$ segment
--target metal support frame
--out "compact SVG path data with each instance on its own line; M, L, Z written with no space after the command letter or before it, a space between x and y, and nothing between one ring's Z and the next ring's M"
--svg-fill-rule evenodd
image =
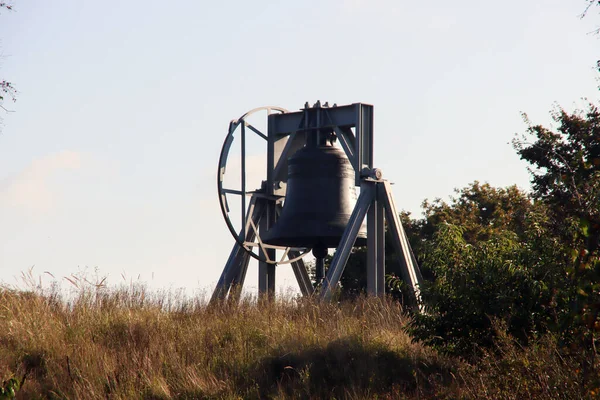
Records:
M367 268L368 294L383 296L385 288L385 230L384 213L401 265L401 275L407 286L406 304L410 307L420 307L420 292L419 287L422 277L404 230L400 222L397 210L392 195L390 183L385 180L376 180L364 179L361 188L361 193L347 227L341 240L326 276L319 297L324 300L329 300L333 297L334 291L342 275L359 230L359 228L367 215Z
M413 295L410 301L415 304L420 302L420 295L419 286L422 281L422 276L411 248L405 231L400 221L399 214L394 201L391 190L391 186L389 182L384 180L378 187L378 191L385 203L386 218L396 250L399 256L401 264L401 274L403 280Z
M211 304L228 298L234 302L239 300L250 260L250 253L236 242L233 247L210 301ZM273 223L279 206L269 199L255 193L250 199L247 218L251 220L255 226L259 226L259 231L268 229ZM290 250L287 255L288 260L295 260L290 263L301 292L305 296L313 295L314 290L306 266L300 257L300 253L295 250ZM259 291L260 295L267 294L270 299L275 295L276 265L265 261L259 261ZM242 241L253 241L255 237L255 230L245 227L239 234ZM275 259L275 249L267 248L265 254L270 260Z
M274 297L275 289L276 265L265 261L259 261L259 294L264 295L266 292L270 298ZM261 232L265 232L273 226L275 221L275 203L271 201L266 203L265 214L261 220L259 230ZM260 250L268 261L275 259L275 249L269 248L265 249L261 248Z
M377 191L367 214L367 293L372 295L383 296L385 293L385 270L384 266L385 260L385 228L383 203Z
M306 268L302 259L292 262L292 268L297 281L299 285L300 290L303 296L308 296L313 294L314 290L309 276ZM290 252L290 258L294 258L298 257L298 252Z
M286 181L287 177L276 166L283 152L288 146L293 148L294 140L280 142L288 136L292 139L309 130L316 132L323 128L330 128L334 130L342 147L356 172L355 185L360 186L362 178L361 174L364 169L373 169L373 105L358 103L340 106L334 105L330 108L327 104L323 105L318 102L312 108L307 105L300 111L269 115L268 129L269 147L268 162L270 162L267 172L269 185L277 184L277 181ZM300 143L304 144L304 137Z
M211 302L227 297L230 290L236 285L241 287L244 282L250 257L250 253L236 242L231 252L228 260L218 282L215 290L211 298ZM262 222L265 206L265 201L252 195L247 212L247 218L251 219L254 224L258 225ZM252 230L248 230L244 226L239 234L243 241L248 240L253 241L256 233Z
M380 179L381 175L374 174L373 163L373 106L361 103L330 107L317 102L314 107L307 106L299 112L289 112L276 108L281 114L271 113L268 117L268 134L264 135L251 126L247 127L267 140L267 177L263 190L252 195L246 215L246 221L250 220L262 232L268 231L275 223L279 205L276 198L285 195L286 175L288 158L305 144L309 132L318 134L324 128L332 129L355 171L355 184L361 188L358 200L321 287L319 297L325 300L330 300L343 272L363 221L367 217L367 289L369 294L381 296L385 293L385 221L388 225L401 265L401 275L408 288L407 305L414 306L420 304L419 284L423 280L400 220L391 192L390 182ZM248 230L247 226L241 229L210 302L229 297L235 300L239 297L245 278L250 257L259 258L240 244L260 238L254 230ZM261 247L259 263L259 291L272 297L275 291L275 264L275 249ZM297 251L290 249L287 255L303 296L314 295L314 290L306 268ZM230 133L224 145L225 157L221 157L219 166L220 182L225 169L226 156L233 139L231 132L236 127L230 124ZM241 192L222 189L222 193L247 194L244 177ZM242 119L242 123L241 140L245 143L246 123ZM242 209L245 209L245 199L242 199ZM245 168L241 173L245 178ZM243 150L242 159L246 156Z

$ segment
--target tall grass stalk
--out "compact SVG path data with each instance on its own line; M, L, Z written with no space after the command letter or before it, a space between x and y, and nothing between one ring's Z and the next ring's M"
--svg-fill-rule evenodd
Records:
M143 285L134 283L113 288L71 276L73 292L66 295L56 286L45 287L36 283L27 291L4 287L0 292L0 380L28 375L16 398L31 399L222 399L296 398L487 398L486 393L493 395L514 394L500 384L506 365L532 371L526 383L530 389L516 393L558 395L575 386L576 373L558 368L544 370L544 362L557 367L565 365L551 352L526 353L505 352L506 357L483 359L481 365L468 365L459 359L440 355L433 350L413 341L405 332L410 320L397 303L386 299L364 298L340 304L322 303L315 300L290 297L269 302L246 296L239 304L206 305L202 296L187 297L178 292L151 292ZM531 384L543 374L550 375L534 389ZM506 364L509 357L515 362Z

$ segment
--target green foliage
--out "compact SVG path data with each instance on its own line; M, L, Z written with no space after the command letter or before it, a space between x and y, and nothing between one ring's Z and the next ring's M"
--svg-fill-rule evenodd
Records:
M557 231L567 238L573 238L572 231L561 229L564 219L578 219L585 218L595 226L600 220L600 112L596 106L589 104L588 109L570 114L560 108L553 113L553 118L557 126L556 133L539 125L529 125L528 135L514 141L514 146L521 158L531 165L533 195L549 206L553 214Z
M492 321L499 320L505 323L507 332L524 344L544 332L550 331L556 333L563 344L583 348L589 352L586 371L595 370L597 354L597 335L600 329L600 114L593 104L584 112L568 113L561 109L552 114L557 126L556 133L538 125L529 125L528 136L515 140L514 145L519 155L531 165L533 193L531 199L516 188L496 189L477 183L456 192L460 195L447 203L438 199L431 203L424 202L425 218L411 223L412 234L419 238L416 245L421 263L430 279L421 287L427 313L416 317L412 331L417 337L446 351L465 355L479 353L481 348L494 346L496 335Z
M556 284L557 297L560 301L557 305L560 309L560 331L564 341L588 350L587 366L596 367L598 333L600 329L600 123L600 113L596 105L589 104L586 110L569 113L559 108L552 114L556 125L556 132L539 125L529 125L528 136L514 141L515 147L522 158L531 164L532 182L535 197L546 204L549 211L550 221L548 234L557 237L569 249L569 258L565 265L561 279Z
M526 194L514 185L506 188L494 188L487 183L481 184L475 181L463 189L455 190L457 197L451 197L450 204L438 198L431 202L425 200L422 205L424 218L416 222L420 237L424 240L430 240L438 230L441 224L446 223L461 227L463 239L472 244L480 241L484 241L500 232L509 230L522 237L525 229L524 225L526 213L533 207L532 203Z
M432 272L435 279L422 285L422 294L425 304L425 314L415 316L412 332L416 337L447 352L467 356L477 354L482 347L489 347L494 343L495 331L492 322L500 319L506 324L508 332L523 343L547 330L551 320L547 311L551 300L551 291L542 278L545 271L543 264L531 265L530 247L526 242L522 242L515 233L508 231L495 234L487 240L471 244L465 240L463 228L454 225L446 224L440 227L427 247L424 261Z
M0 388L0 400L10 400L15 398L17 393L21 387L22 382L20 382L14 377L3 382L2 386Z

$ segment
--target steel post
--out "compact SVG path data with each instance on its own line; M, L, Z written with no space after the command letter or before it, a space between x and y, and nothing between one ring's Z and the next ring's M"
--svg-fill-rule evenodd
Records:
M377 271L376 275L377 285L377 296L384 296L385 292L385 229L383 201L376 194L376 202L372 205L376 210L377 230L376 243L377 255L376 253L377 261L376 265Z

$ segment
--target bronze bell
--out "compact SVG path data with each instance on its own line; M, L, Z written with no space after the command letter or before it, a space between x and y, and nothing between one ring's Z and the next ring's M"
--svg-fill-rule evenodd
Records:
M306 146L296 152L288 161L288 172L287 191L281 215L272 228L261 239L268 244L292 247L302 247L315 249L324 249L337 247L349 221L357 200L355 185L355 172L350 162L342 149L333 145L332 135L320 142L309 140ZM366 229L363 223L355 243L356 246L366 245Z

